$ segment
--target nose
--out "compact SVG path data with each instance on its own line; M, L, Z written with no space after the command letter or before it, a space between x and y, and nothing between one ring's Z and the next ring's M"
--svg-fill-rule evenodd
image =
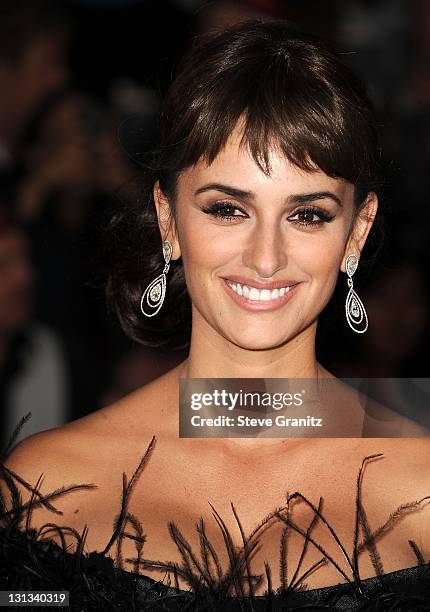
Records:
M260 278L269 278L274 276L277 272L285 267L287 262L285 247L278 221L276 225L272 222L261 222L256 225L253 232L249 235L247 244L244 250L242 260L244 265L250 269L254 270Z

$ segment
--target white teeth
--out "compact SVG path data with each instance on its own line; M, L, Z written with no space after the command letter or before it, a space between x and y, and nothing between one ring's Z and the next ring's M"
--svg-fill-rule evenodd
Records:
M255 301L268 301L280 298L290 291L290 287L283 287L279 289L270 290L266 289L260 290L254 287L249 287L245 285L241 285L238 283L228 282L229 286L239 295L242 296L242 295L248 299Z

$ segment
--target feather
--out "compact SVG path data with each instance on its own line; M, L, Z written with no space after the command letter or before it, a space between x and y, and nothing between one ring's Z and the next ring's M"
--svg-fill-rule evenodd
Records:
M383 454L372 455L364 458L357 476L355 507L350 510L355 521L353 549L350 554L323 512L323 497L316 506L299 491L287 494L285 507L275 508L247 535L236 509L231 503L232 512L240 531L242 546L237 549L224 520L211 504L213 516L221 532L229 562L225 572L221 566L219 552L207 535L203 517L195 525L199 539L199 548L195 552L175 522L169 522L169 533L180 554L181 563L146 559L144 554L146 539L140 520L128 511L128 505L133 489L153 451L156 441L154 436L130 480L124 475L119 510L114 521L112 534L102 552L83 552L90 526L81 531L49 521L37 530L30 527L31 514L35 507L42 506L57 516L62 514L55 508L54 501L78 488L95 488L94 483L64 486L43 496L40 491L41 475L34 487L18 474L0 464L0 477L10 498L9 508L3 495L0 506L0 590L70 590L70 612L104 610L127 612L188 610L196 612L229 611L237 610L253 612L282 610L419 611L430 610L430 566L412 538L406 543L415 553L418 565L389 573L384 572L376 543L406 514L418 509L430 496L403 504L393 511L383 525L372 531L361 497L361 488L367 462ZM275 593L273 589L272 570L268 562L264 560L264 573L255 575L252 570L251 562L257 551L261 550L261 534L279 521L283 526L280 540L279 574L281 586ZM344 579L344 583L316 589L308 589L304 581L325 563L332 563ZM312 535L318 522L328 530L346 561L352 575L351 579ZM303 536L303 544L292 578L288 581L287 554L289 537L293 531ZM305 531L293 521L292 503L298 499L313 510L313 518ZM362 580L358 571L359 555L367 551L370 556L376 576ZM301 574L310 545L320 551L323 557ZM134 544L137 557L123 559L122 546L125 538ZM142 568L165 574L163 579L155 580L141 573ZM30 500L23 504L18 484L30 493ZM267 585L265 595L256 595L256 588L263 584L264 579ZM191 590L180 589L179 578L189 586ZM107 555L115 544L116 558ZM133 571L125 571L124 563L131 563ZM66 536L77 544L66 544ZM360 543L360 530L364 536Z

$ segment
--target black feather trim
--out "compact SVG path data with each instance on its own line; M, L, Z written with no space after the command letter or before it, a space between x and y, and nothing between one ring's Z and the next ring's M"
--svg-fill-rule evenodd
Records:
M93 488L93 483L63 487L43 496L38 489L39 481L35 487L0 463L0 475L3 491L8 493L8 500L0 495L0 590L70 590L70 612L105 610L124 612L193 610L199 612L240 610L246 612L289 610L408 611L430 611L430 566L413 539L406 543L415 554L419 565L385 574L376 543L405 513L418 508L429 497L399 506L384 524L372 533L361 500L361 487L365 463L381 455L365 456L358 474L356 496L354 546L350 554L323 514L321 497L317 507L298 491L287 495L286 507L274 509L247 537L233 504L232 509L240 530L243 546L241 550L237 550L223 519L212 506L213 515L221 531L229 557L229 568L223 572L217 551L207 536L202 517L196 526L200 542L199 555L191 546L174 522L169 522L169 532L181 555L182 563L167 563L144 558L145 535L139 520L128 511L128 502L133 488L154 448L154 436L130 481L124 473L121 507L114 523L112 536L103 552L84 553L86 529L81 533L71 528L52 522L37 530L29 528L32 508L42 505L56 515L55 500L69 491L78 488ZM282 586L273 591L270 565L265 562L265 576L251 574L249 561L259 547L259 535L275 521L284 522L280 544L280 574ZM333 586L308 590L304 582L308 575L325 563L333 563L345 582ZM319 520L329 531L347 562L351 576L347 574L313 537L311 533ZM304 540L303 549L290 581L285 561L290 530L300 533ZM289 509L292 499L300 499L313 510L314 516L306 532L294 523ZM375 569L375 577L361 580L358 569L358 555L367 550ZM133 564L134 572L123 570L122 543L125 537L135 542L136 558L125 560ZM315 546L323 557L300 575L308 546ZM165 572L168 579L158 581L139 572L145 568ZM17 483L31 493L30 501L23 504ZM77 541L72 553L65 543L65 535L71 536ZM255 595L256 588L265 579L265 595ZM190 586L188 591L179 589L178 576ZM116 561L106 554L115 546ZM61 545L53 542L54 533Z

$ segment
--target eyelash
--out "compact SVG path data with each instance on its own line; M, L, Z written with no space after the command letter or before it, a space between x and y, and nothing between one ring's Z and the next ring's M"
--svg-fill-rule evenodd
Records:
M232 222L237 218L245 218L240 215L225 215L221 212L228 210L238 210L243 213L244 211L233 204L228 202L218 202L210 206L203 208L203 212L210 214L224 221ZM311 206L307 206L298 210L294 214L294 216L301 213L311 213L318 216L320 220L316 221L306 222L294 221L294 223L303 226L316 226L321 225L326 222L330 222L334 217L329 215L317 207Z

